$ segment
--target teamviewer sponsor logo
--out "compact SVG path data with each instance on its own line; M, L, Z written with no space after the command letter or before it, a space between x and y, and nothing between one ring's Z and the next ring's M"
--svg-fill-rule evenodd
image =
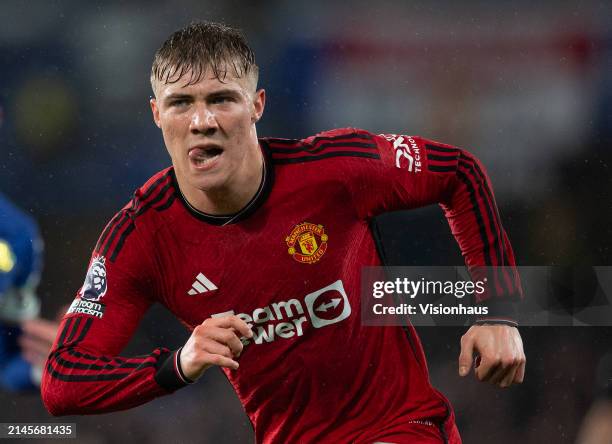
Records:
M341 280L338 280L332 284L315 292L308 294L304 299L313 327L318 328L339 322L350 316L351 312L351 308ZM334 310L339 304L343 304L343 310L335 317L328 319L322 316L330 310Z
M260 344L272 342L279 338L287 339L297 336L304 336L304 325L310 322L314 328L320 328L340 322L349 317L351 313L351 307L345 290L342 281L338 280L330 285L307 295L303 298L303 302L295 298L284 301L275 302L265 307L257 308L250 314L240 313L236 315L247 323L254 333L253 339L240 338L245 345L251 343ZM212 315L212 317L218 317L234 315L236 311L232 310Z

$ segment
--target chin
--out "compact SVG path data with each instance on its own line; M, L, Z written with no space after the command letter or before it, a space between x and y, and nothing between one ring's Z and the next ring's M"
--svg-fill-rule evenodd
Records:
M190 185L195 188L202 191L211 191L223 188L225 181L220 178L216 177L204 177L200 174L198 174L189 181Z

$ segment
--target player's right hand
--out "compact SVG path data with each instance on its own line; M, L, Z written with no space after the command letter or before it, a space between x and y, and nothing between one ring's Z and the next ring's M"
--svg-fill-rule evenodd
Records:
M214 365L235 370L240 366L236 360L241 354L243 347L240 337L243 336L249 338L253 337L253 332L245 322L236 316L227 316L215 318L209 318L194 328L193 332L182 349L180 355L180 365L184 375L194 382L201 377L205 370Z

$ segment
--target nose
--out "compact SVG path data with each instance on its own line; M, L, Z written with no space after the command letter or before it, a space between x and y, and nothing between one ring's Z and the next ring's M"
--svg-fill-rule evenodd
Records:
M190 131L194 134L212 135L218 128L218 124L215 116L205 104L198 104L194 107L194 111L191 117L190 126Z

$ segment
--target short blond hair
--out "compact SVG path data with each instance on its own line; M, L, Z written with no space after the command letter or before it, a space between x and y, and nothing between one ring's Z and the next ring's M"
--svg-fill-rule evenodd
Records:
M198 83L209 69L219 81L224 82L230 70L235 77L240 78L248 76L252 76L256 87L259 69L255 62L255 56L241 31L220 23L208 22L195 22L174 32L162 45L156 52L153 61L150 79L154 94L157 81L164 84L174 83L190 72L186 85Z

